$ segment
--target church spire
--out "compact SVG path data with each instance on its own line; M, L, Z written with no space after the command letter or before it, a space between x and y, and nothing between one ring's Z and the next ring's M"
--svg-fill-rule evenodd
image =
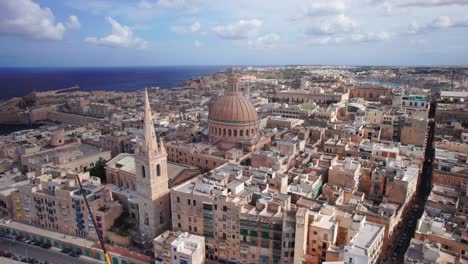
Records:
M154 128L151 110L148 95L146 88L145 87L144 110L144 136L145 138L143 150L147 157L150 157L158 152L157 140Z

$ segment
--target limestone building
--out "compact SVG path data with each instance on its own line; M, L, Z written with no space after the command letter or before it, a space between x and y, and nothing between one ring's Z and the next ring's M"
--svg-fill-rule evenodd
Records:
M155 258L155 264L170 264L174 263L189 264L201 264L205 262L205 237L190 234L186 232L178 232L166 231L153 240Z
M145 90L144 113L144 139L139 143L135 157L136 175L136 190L138 198L139 218L139 230L145 234L147 238L154 238L170 227L170 209L167 164L167 154L162 139L158 144L153 124L151 110L147 92Z

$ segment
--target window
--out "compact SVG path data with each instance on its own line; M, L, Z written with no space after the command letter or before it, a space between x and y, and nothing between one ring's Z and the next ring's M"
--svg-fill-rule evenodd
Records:
M213 205L211 204L203 203L203 210L212 211L213 209Z
M193 200L193 206L196 206L196 200Z
M144 223L145 225L149 225L149 218L147 213L145 211L144 216Z
M189 199L187 199L187 203L190 207L191 203L191 200Z
M180 203L180 197L177 197L177 203Z
M141 167L142 173L142 177L145 178L146 177L145 172L145 167L143 164Z
M157 164L156 167L156 172L157 176L161 176L161 173L160 164Z
M240 229L240 234L245 236L248 235L248 230L246 229Z

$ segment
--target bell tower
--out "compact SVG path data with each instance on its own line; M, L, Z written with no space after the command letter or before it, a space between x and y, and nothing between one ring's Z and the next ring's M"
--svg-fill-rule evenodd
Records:
M154 238L169 228L171 224L170 215L170 205L168 181L167 168L167 154L162 139L158 143L154 128L151 110L147 92L145 89L144 102L144 139L139 141L135 157L136 175L136 189L138 196L139 218L139 227L140 231L146 234L149 239Z

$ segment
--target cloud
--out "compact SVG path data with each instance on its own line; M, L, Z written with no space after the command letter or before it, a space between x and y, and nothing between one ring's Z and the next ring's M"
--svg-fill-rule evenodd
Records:
M339 15L325 18L310 24L306 28L304 32L307 35L333 35L343 33L353 32L357 28L357 23L353 19L343 14Z
M220 38L234 40L244 39L248 38L257 34L259 28L263 25L263 21L258 19L253 19L249 20L241 20L235 24L231 24L222 26L217 26L212 29Z
M185 26L175 26L171 27L171 30L179 34L194 33L198 32L200 30L201 26L200 22L196 21L194 21L191 25Z
M400 14L403 12L408 11L407 8L431 8L436 7L459 6L468 6L468 0L368 0L367 2L372 6L378 6L383 8L386 15L394 14L395 12Z
M385 15L390 15L394 14L394 6L391 0L368 0L368 3L372 6L381 7L383 10Z
M73 15L69 17L67 24L66 23L67 28L72 29L78 29L82 26L81 25L77 17Z
M392 34L385 32L380 32L376 33L372 32L365 33L366 32L362 33L345 34L337 35L329 35L313 36L308 38L306 42L310 45L321 45L334 44L353 43L374 42L391 40Z
M331 1L329 2L311 2L306 8L304 15L309 16L317 17L318 16L324 16L341 14L346 10L346 6L344 2L342 1Z
M149 2L146 0L141 0L139 4L139 6L140 8L149 9L153 7L153 5Z
M457 5L461 6L465 6L468 5L468 1L466 0L415 0L411 1L405 1L399 4L399 7L432 7L451 6Z
M197 40L195 40L194 43L194 47L196 48L200 48L203 44L203 43Z
M148 9L152 8L161 9L173 9L190 13L196 13L200 11L200 8L193 5L188 2L189 1L183 0L159 0L152 4L147 0L141 0L139 6L142 8Z
M105 46L113 47L136 48L143 49L148 47L148 42L134 35L134 34L130 27L122 25L111 17L107 17L108 24L111 24L112 29L112 33L104 37L99 38L95 37L87 37L85 40L86 42L98 45Z
M392 36L392 34L384 31L376 32L367 32L361 29L359 24L352 18L345 14L347 7L343 1L337 1L310 5L312 6L303 13L301 21L297 20L303 28L303 33L305 38L305 42L310 45L319 45L334 44L367 42L384 41L389 40ZM372 5L378 5L387 0L368 0L368 3Z
M426 24L420 25L414 22L409 26L408 33L411 34L423 34L441 30L452 28L467 28L468 26L468 17L463 18L465 19L457 20L453 20L451 19L447 16L440 16L438 17L432 21Z
M366 42L381 41L385 41L390 39L391 38L391 34L387 32L380 32L376 33L370 32L372 33L362 33L352 34L351 37L351 41L354 42Z
M45 7L44 8L31 0L0 0L0 33L15 35L28 38L50 40L61 40L66 30L65 26L61 22L56 23L54 15L50 9Z
M252 48L267 49L272 48L280 41L280 37L278 34L274 33L268 33L270 34L265 34L267 35L260 36L254 40L252 40L248 41L248 46Z

